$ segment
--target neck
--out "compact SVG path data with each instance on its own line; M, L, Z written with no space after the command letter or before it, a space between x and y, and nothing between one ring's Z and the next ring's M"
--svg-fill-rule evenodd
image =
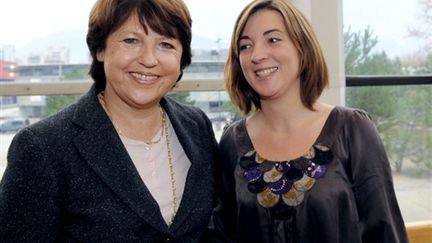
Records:
M150 107L139 109L132 107L125 103L116 102L102 92L98 96L100 102L119 134L126 137L148 143L161 131L163 121L163 109L157 104Z
M295 99L285 100L287 99L269 100L262 101L261 105L261 109L256 113L257 117L270 127L272 127L277 130L282 129L296 128L299 123L301 123L302 119L307 116L308 113L314 112L307 108L303 105L300 99Z

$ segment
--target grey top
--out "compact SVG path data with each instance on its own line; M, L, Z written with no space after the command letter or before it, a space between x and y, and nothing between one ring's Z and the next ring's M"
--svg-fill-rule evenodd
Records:
M231 240L236 242L283 243L402 243L408 242L404 224L394 191L390 166L379 135L368 115L364 111L337 106L331 112L319 136L307 154L296 159L284 161L263 161L256 153L247 131L244 119L234 123L225 130L220 140L221 165L216 168L218 194L220 202L214 215L214 222L218 238L211 242L227 242Z

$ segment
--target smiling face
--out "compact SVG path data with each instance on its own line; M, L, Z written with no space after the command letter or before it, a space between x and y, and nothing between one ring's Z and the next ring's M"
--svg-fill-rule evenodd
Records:
M300 90L299 67L299 54L288 35L281 15L278 11L264 9L257 12L250 16L240 37L238 43L240 64L245 77L250 86L258 93L262 101L289 96L299 98Z
M115 31L110 34L106 41L106 48L97 53L97 60L103 63L107 82L105 90L106 98L113 102L123 102L133 107L142 108L156 105L163 96L170 91L175 84L181 72L180 68L182 52L182 46L179 40L160 35L147 26L148 33L146 33L138 18L137 13L128 18L128 20Z

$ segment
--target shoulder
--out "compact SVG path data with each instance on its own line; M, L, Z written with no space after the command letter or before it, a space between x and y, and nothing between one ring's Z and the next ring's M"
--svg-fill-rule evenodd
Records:
M34 123L29 125L17 133L17 137L23 133L28 133L42 136L44 137L49 136L53 136L57 135L62 131L69 128L71 124L72 118L74 114L74 106L76 105L72 105L52 115Z
M335 120L337 120L346 135L352 139L350 140L355 140L356 138L361 139L367 136L370 140L373 137L379 138L379 133L375 124L370 114L364 110L356 108L338 106L334 109L337 109L335 113Z
M237 147L239 143L243 143L243 142L247 137L247 133L245 125L245 118L238 120L236 120L226 125L223 130L219 143L221 148L233 148Z
M362 109L349 107L343 106L335 106L334 111L339 117L344 119L351 120L355 120L362 119L371 120L371 115L370 117L369 113Z
M72 121L73 111L73 107L69 107L56 114L29 125L18 132L13 139L10 146L10 152L14 151L17 153L30 153L31 150L33 154L39 150L44 151L47 153L53 152L63 146L66 147L65 143L69 143L74 136ZM13 153L8 153L12 156ZM49 147L51 149L45 149Z
M333 122L339 123L342 127L349 128L360 128L365 126L369 127L371 126L375 126L373 121L372 118L369 113L364 110L358 108L354 108L342 106L336 106L332 112L332 118Z
M41 141L47 144L59 145L63 142L68 141L75 137L82 128L83 124L89 124L100 118L99 112L96 112L96 102L96 98L91 99L92 93L92 89L88 93L83 96L75 103L71 104L58 112L39 121L29 125L16 134L15 139L28 139L32 137ZM97 123L95 126L99 126Z
M373 122L370 115L365 111L361 109L342 106L335 106L328 117L323 129L321 136L321 141L330 146L336 142L340 137L352 139L358 137L368 134L376 134L378 133L374 123Z
M72 119L74 107L69 107L51 116L29 125L18 132L14 137L8 149L8 163L13 163L16 167L18 163L21 166L25 166L34 170L39 166L47 166L46 162L50 160L49 157L58 155L64 151L64 149L69 147L75 133L73 132L71 120Z
M57 136L64 136L73 130L79 129L81 127L88 127L90 123L95 125L93 126L98 128L101 124L94 124L101 120L101 117L105 115L97 100L97 92L94 86L93 86L74 103L71 104L54 114L47 117L38 122L28 126L28 130L29 130L36 134L41 134L46 137Z
M223 131L221 139L232 136L235 136L235 134L241 133L245 131L245 123L244 125L245 120L244 118L242 119L236 120L229 123L224 126Z

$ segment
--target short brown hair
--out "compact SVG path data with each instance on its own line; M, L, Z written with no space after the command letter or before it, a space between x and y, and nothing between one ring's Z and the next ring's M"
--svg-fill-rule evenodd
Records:
M89 73L99 89L104 89L106 84L106 78L104 70L103 63L97 60L96 54L106 48L106 41L109 35L116 30L131 16L136 13L145 31L147 32L146 23L152 29L158 33L165 36L178 39L181 43L183 49L180 66L182 71L191 63L191 40L192 36L191 29L192 22L189 11L183 0L98 0L93 7L90 13L88 26L87 39L87 44L93 60L90 67Z
M301 12L286 0L255 0L246 6L237 18L232 36L228 57L225 67L225 83L227 91L233 103L235 103L244 114L248 114L252 110L253 106L257 109L261 109L261 102L259 96L248 83L241 69L239 61L239 39L250 16L259 11L264 9L277 11L281 14L284 20L285 27L291 40L299 53L300 61L299 74L301 85L301 98L303 105L312 110L314 102L318 99L322 92L329 82L327 66L321 49L318 41L309 22Z

